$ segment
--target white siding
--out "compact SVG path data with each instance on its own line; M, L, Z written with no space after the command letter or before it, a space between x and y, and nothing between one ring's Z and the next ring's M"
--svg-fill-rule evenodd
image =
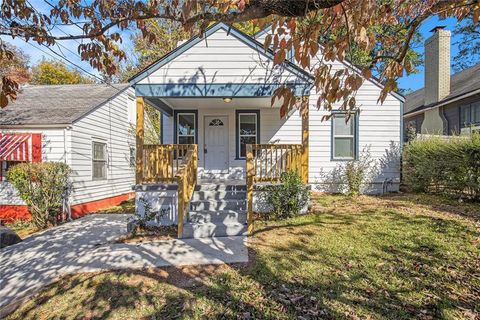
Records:
M23 129L1 129L2 133L42 133L42 162L51 161L68 161L68 157L66 157L65 148L66 146L64 137L68 136L69 134L68 130L61 128L54 128L36 129L27 128ZM4 181L5 182L0 182L0 205L19 205L24 204L23 200L18 196L18 192L9 183Z
M71 140L72 145L71 164L73 171L72 179L74 190L71 201L72 205L111 197L132 192L132 186L134 182L134 168L130 166L129 156L130 152L130 146L135 146L135 140L130 121L134 120L134 111L127 108L135 108L135 103L130 100L129 95L133 95L133 90L129 88L125 91L75 122L72 127ZM107 180L93 180L92 175L92 143L95 139L107 143L108 162L107 169Z
M290 72L283 70L283 67L277 66L273 68L273 62L262 54L251 48L235 37L231 33L229 36L225 30L221 29L203 40L160 68L138 83L143 84L168 84L203 83L207 84L218 83L278 83L297 79Z
M281 74L271 71L271 61L223 30L219 30L206 40L202 41L154 72L139 83L159 84L174 83L236 83L275 82L284 81L293 76L286 70ZM378 170L373 178L373 184L367 187L370 192L381 192L383 182L387 179L393 179L397 190L400 176L398 151L401 145L401 103L394 95L389 95L383 105L376 103L382 88L370 81L366 81L357 94L356 99L360 111L358 137L360 151L368 147ZM310 98L310 145L309 180L321 190L335 191L335 188L325 188L325 183L329 183L332 172L341 165L341 162L331 160L331 121L322 121L322 117L328 112L316 109L317 94L313 93ZM235 109L248 109L253 107L242 108L240 104L235 107L224 105L219 101L207 106L201 101L210 101L209 98L199 98L190 103L169 98L169 103L175 109L198 109L198 139L200 172L203 166L204 126L204 117L208 115L229 116L229 168L231 177L243 177L245 161L235 159L236 138L235 133ZM279 109L266 107L262 101L256 109L261 109L261 143L301 143L301 120L297 111L286 120L279 120ZM173 143L173 118L164 117L163 126L163 143ZM332 72L346 67L346 65L335 61ZM258 41L263 42L262 36Z
M390 190L398 190L400 179L400 158L401 136L401 103L394 95L389 94L383 104L377 103L381 89L378 85L371 81L365 81L356 96L357 106L360 110L359 117L358 140L360 154L364 148L369 148L376 171L370 179L372 184L366 188L368 192L377 193L382 192L382 183L387 179L392 179L394 186ZM310 182L316 184L319 190L332 191L340 191L335 186L322 184L327 183L331 184L335 169L338 169L342 162L331 160L332 141L331 136L331 120L321 122L322 117L329 112L317 110L316 106L318 95L312 94L310 98L310 151L309 164L310 168L309 177ZM347 66L336 61L332 66L332 73Z

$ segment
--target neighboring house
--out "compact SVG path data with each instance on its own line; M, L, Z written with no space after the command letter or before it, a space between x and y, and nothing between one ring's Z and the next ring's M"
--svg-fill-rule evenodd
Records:
M74 218L107 206L115 205L131 197L134 180L134 135L132 129L135 123L135 112L134 93L128 84L113 85L95 84L23 86L16 101L0 111L0 219L5 220L28 217L28 212L13 186L6 180L6 173L9 167L23 161L42 162L49 161L64 162L72 168L72 191L65 209L69 211Z
M416 133L450 135L467 134L474 130L480 130L480 63L474 66L451 76L450 71L451 67L450 54L451 37L450 32L439 27L432 30L434 34L425 42L425 87L406 96L404 111L404 128L406 133L411 127Z
M263 49L263 31L255 39L232 27L220 23L210 27L202 37L192 38L132 78L129 83L134 87L137 101L137 114L141 115L145 104L151 104L162 112L162 145L148 146L143 145L142 117L137 118L137 204L140 210L148 203L147 210L165 209L167 213L160 222L166 224L178 224L180 237L193 237L243 234L246 218L242 213L247 209L250 218L252 209L251 186L253 182L267 182L276 180L281 172L292 169L299 171L303 180L317 190L339 191L338 168L347 161L359 159L363 149L368 148L377 170L365 188L367 192L378 193L398 190L400 180L399 153L402 141L402 113L403 97L395 93L388 94L382 106L377 101L383 86L374 80L366 80L356 95L358 109L346 123L344 112L336 110L330 120L321 120L331 112L317 109L318 94L314 93L312 76L291 61L274 67L272 51ZM277 86L287 83L300 99L308 100L308 109L296 110L281 120L278 103L271 107L271 98ZM354 68L349 63L335 61L331 72L347 67ZM255 210L260 210L257 191L254 205Z

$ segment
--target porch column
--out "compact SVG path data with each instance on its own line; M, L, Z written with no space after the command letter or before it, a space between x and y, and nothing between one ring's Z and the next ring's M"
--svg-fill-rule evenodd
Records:
M308 183L309 167L309 96L303 96L302 99L301 113L302 119L302 147L303 145L302 152L302 180L304 183Z
M144 134L144 97L137 97L136 100L136 185L143 183L143 156Z

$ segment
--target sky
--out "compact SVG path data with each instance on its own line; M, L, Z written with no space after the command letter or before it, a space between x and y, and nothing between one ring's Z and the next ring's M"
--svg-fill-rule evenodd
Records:
M98 72L90 67L88 63L82 61L78 55L77 48L80 42L78 41L68 40L70 41L63 41L58 45L51 49L53 50L84 70L84 74L91 74L98 77ZM14 39L2 37L2 39L7 41L22 49L30 58L32 66L44 57L48 59L55 58L61 60L63 59L49 51L46 47L41 47L37 44L33 42L27 43L20 39ZM424 87L423 65L419 67L419 73L402 77L399 81L399 88L410 91ZM456 19L451 18L444 20L440 20L436 17L432 17L421 26L420 32L425 40L431 35L430 30L436 26L441 25L445 25L447 29L453 31L456 24ZM77 26L65 26L60 29L56 28L52 30L52 34L63 35L73 33L78 33ZM132 47L131 38L133 31L126 31L122 32L122 46L128 50ZM49 12L49 8L45 1L35 0L32 3L35 8L41 12L45 13ZM459 37L452 34L452 42L451 55L452 61L458 51L458 47L457 43ZM423 44L412 48L423 55L424 50ZM67 63L72 67L72 64Z

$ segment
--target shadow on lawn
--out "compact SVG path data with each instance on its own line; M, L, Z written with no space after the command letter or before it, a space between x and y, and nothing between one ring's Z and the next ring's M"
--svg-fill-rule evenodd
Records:
M472 285L472 278L480 278L479 269L474 260L461 261L465 257L448 252L432 237L414 236L402 238L398 243L384 240L404 230L432 229L433 235L441 236L442 230L464 237L466 230L460 222L452 220L435 220L422 216L410 216L388 210L389 218L394 221L391 230L360 230L358 235L369 236L376 249L369 253L368 262L360 256L328 250L324 247L314 245L314 241L323 241L318 235L328 227L339 232L353 224L373 221L378 218L375 213L366 209L355 215L334 215L333 211L298 223L283 223L256 231L254 240L256 244L249 249L250 263L233 265L228 268L219 266L168 268L138 271L117 271L118 276L141 276L158 283L169 283L173 289L162 292L165 288L154 286L148 291L144 283L131 283L100 276L112 273L106 272L87 276L81 281L69 281L68 277L35 299L30 309L24 309L18 318L30 318L34 309L46 303L53 297L70 292L83 285L95 286L95 294L78 305L84 307L71 318L108 318L121 310L138 307L139 301L153 307L154 311L141 317L149 319L193 318L203 316L213 319L280 319L335 319L369 315L387 319L442 318L446 310L462 308L474 316L480 314L480 287ZM261 241L274 234L291 235L284 241ZM313 270L313 275L301 268L308 263L317 264L323 271ZM213 307L197 309L199 301L208 301ZM363 245L357 242L352 237L352 246ZM262 251L262 247L268 247L268 252ZM92 316L85 315L87 310ZM462 287L461 292L456 286Z

